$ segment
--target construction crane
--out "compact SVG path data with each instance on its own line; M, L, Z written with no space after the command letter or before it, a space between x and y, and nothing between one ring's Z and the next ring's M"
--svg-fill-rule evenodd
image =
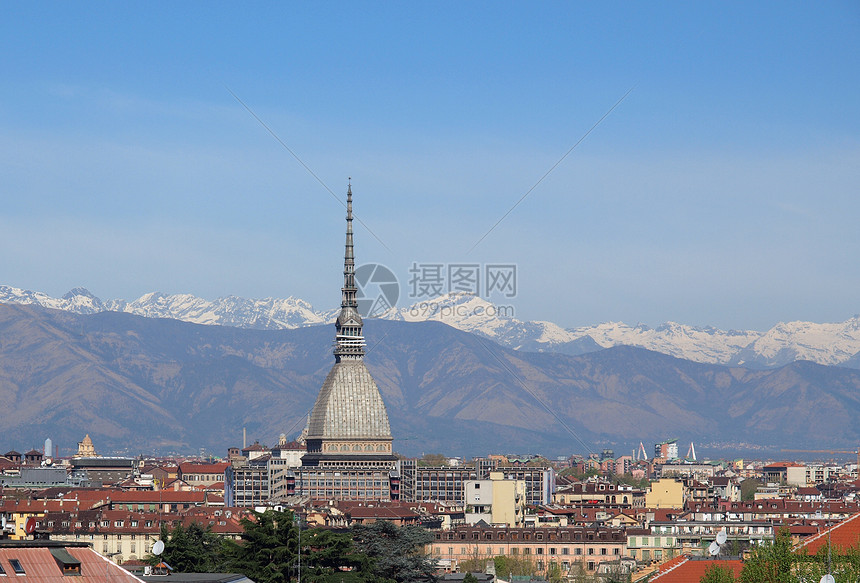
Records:
M860 478L860 446L855 450L816 450L794 449L781 449L782 452L811 453L843 454L853 454L857 456L857 466L858 478Z

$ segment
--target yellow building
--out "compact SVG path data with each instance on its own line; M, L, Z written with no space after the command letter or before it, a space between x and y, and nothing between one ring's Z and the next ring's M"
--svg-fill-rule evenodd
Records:
M662 478L652 483L645 496L645 504L647 508L683 508L685 500L685 489L682 481L674 478Z
M490 472L489 479L485 480L466 480L464 484L466 509L466 522L473 524L481 520L492 525L503 525L511 527L521 526L524 520L526 500L526 480L505 479L503 472Z

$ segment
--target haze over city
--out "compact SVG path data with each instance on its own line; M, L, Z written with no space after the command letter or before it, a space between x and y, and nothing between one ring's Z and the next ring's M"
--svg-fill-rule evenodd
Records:
M327 188L343 201L349 176L357 199L358 262L387 264L404 284L412 262L517 264L516 317L574 326L617 320L655 325L665 321L762 331L782 320L841 321L858 312L858 202L860 10L855 3L591 5L550 2L537 5L512 3L205 5L84 3L7 6L0 28L4 58L0 129L3 204L0 208L0 283L59 296L82 285L100 297L132 299L152 291L203 296L300 297L322 310L337 307L343 214ZM557 167L494 229L496 223L561 159ZM611 110L566 158L562 156Z

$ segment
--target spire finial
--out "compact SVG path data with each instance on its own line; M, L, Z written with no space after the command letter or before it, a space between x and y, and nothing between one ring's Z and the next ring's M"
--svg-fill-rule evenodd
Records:
M346 219L347 223L344 262L344 282L342 290L342 297L341 310L336 323L336 344L334 352L337 362L340 362L341 358L354 359L361 359L364 354L364 340L362 334L363 323L357 308L357 289L355 281L355 265L352 221L353 223L352 206L351 176L348 183Z

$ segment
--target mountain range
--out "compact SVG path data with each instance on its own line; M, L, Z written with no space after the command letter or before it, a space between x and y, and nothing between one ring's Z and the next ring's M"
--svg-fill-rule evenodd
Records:
M617 346L577 355L516 350L435 321L416 322L370 319L364 326L369 348L366 360L386 403L398 452L411 455L433 452L469 456L495 452L557 455L614 449L617 454L628 453L641 441L648 445L672 437L695 444L699 453L773 452L781 448L829 449L855 447L860 437L860 371L800 361L765 370L689 361L633 346ZM267 330L198 324L94 308L87 314L12 303L0 303L0 431L4 448L26 451L50 437L64 456L89 432L99 453L194 452L203 448L217 455L242 442L243 427L250 437L272 445L280 432L291 438L300 432L332 362L333 326L323 325ZM66 299L84 304L82 293Z
M790 322L778 324L765 332L745 330L722 330L712 327L697 327L671 322L653 328L640 324L634 325L612 322L567 329L551 322L518 320L504 314L504 310L475 295L452 293L423 301L406 308L393 308L383 315L382 319L413 322L438 321L460 330L480 335L506 347L527 351L579 355L614 346L635 346L696 362L761 369L774 368L805 359L819 364L860 368L860 314L839 323ZM229 296L210 301L188 294L148 293L133 301L117 300L102 301L84 288L73 289L61 298L54 298L42 293L0 285L0 302L31 304L83 314L113 311L157 318L170 318L199 324L228 326L261 330L293 329L333 322L338 310L316 311L309 302L291 297L284 299L251 299Z

